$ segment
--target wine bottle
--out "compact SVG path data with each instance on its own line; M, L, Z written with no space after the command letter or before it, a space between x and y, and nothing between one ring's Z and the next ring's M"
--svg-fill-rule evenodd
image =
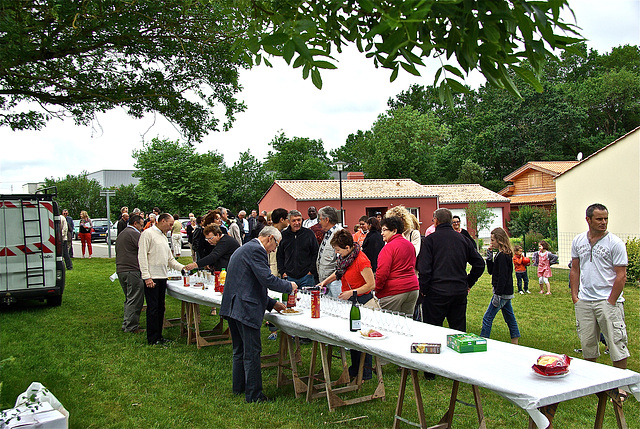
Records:
M288 301L289 295L288 293L282 293L282 297L281 302L286 305Z
M359 307L357 305L357 292L354 290L353 295L350 299L352 302L352 307L351 307L349 320L350 322L350 331L355 332L361 330L361 316Z

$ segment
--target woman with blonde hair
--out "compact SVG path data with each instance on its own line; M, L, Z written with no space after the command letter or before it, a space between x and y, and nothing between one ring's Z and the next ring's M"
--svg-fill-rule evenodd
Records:
M80 218L79 234L78 234L82 244L82 257L85 258L85 250L87 246L90 259L92 256L92 247L91 238L92 222L88 215L87 211L83 210L80 214Z
M509 239L504 229L500 228L495 228L491 233L490 245L487 251L486 261L488 273L492 275L493 297L483 318L482 325L481 336L489 339L493 321L499 310L501 310L505 321L508 326L512 343L517 345L520 334L511 302L514 295L513 278L513 249ZM497 252L494 256L494 251Z
M415 248L416 258L420 251L421 237L419 229L419 224L417 218L413 215L402 205L398 205L389 209L385 214L385 218L396 216L402 219L404 226L403 237L410 241Z

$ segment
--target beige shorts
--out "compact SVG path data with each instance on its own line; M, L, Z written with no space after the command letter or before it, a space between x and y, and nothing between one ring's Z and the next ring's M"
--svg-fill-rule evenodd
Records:
M583 357L588 359L600 357L599 344L600 331L603 335L607 343L612 361L618 361L626 358L630 356L627 345L627 334L624 313L624 304L619 302L612 306L607 300L591 301L587 301L579 300L574 306L575 310L577 334L580 340L583 353Z

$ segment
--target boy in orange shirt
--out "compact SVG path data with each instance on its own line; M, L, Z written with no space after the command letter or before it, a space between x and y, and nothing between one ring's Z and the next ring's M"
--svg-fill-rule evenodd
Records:
M513 260L514 270L516 274L517 283L519 294L530 293L528 286L529 281L527 273L527 267L530 263L530 259L522 254L523 250L522 246L515 246ZM524 293L523 290L523 282L524 284Z

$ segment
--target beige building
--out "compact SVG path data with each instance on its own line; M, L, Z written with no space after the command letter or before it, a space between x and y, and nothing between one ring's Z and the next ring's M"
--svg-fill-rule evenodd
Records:
M608 230L616 234L624 241L632 237L640 237L640 126L585 159L570 169L556 177L556 196L560 266L565 268L570 260L571 243L576 234L586 231L585 210L591 203L603 203L609 210L609 221Z

